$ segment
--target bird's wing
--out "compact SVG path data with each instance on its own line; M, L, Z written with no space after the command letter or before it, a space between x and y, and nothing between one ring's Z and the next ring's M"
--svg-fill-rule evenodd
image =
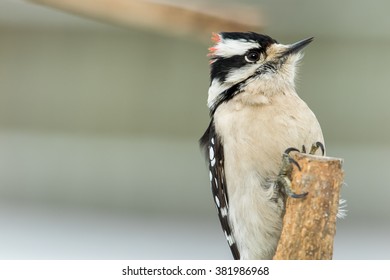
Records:
M240 255L232 231L228 218L228 213L229 209L227 188L224 171L224 155L223 146L220 138L216 135L213 120L211 120L210 124L206 131L200 140L201 147L203 148L206 158L209 163L209 173L212 192L217 209L220 222L226 238L232 253L235 260L240 259Z

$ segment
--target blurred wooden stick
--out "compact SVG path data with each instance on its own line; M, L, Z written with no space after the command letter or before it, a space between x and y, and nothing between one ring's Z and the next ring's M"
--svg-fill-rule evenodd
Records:
M333 251L333 244L336 227L336 216L338 211L340 190L343 180L342 160L336 158L322 157L298 153L293 156L303 170L299 171L295 167L292 176L292 187L295 193L301 193L308 192L307 196L301 199L291 198L287 198L286 207L286 211L283 222L283 228L281 236L274 259L278 260L285 259L299 259L303 260L316 259L332 259Z
M186 1L172 1L112 0L29 0L29 1L88 17L97 19L126 26L141 26L159 30L175 34L183 34L200 33L207 34L208 39L211 32L226 31L258 31L262 29L260 10L252 6L245 6L241 4L237 4L233 6L225 5L212 6L210 2L200 1L191 3Z

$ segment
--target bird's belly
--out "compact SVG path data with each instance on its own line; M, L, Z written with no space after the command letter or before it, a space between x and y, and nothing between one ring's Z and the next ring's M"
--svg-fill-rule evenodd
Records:
M299 105L303 107L299 110L277 106L249 107L233 110L224 107L235 105L227 103L215 113L215 125L217 132L221 137L224 148L224 164L226 181L229 200L229 219L238 248L242 259L270 259L274 254L279 239L282 226L283 205L281 197L277 203L274 199L275 194L274 189L269 182L275 180L280 170L282 155L285 150L290 147L295 147L299 149L304 145L308 148L317 141L323 142L321 130L315 117L305 103Z

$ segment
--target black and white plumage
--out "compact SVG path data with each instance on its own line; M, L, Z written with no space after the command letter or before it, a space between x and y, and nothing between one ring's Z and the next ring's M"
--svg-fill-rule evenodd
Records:
M209 162L209 175L212 192L217 209L219 219L227 241L232 253L234 259L239 259L240 255L235 241L233 236L228 218L228 208L229 206L228 195L226 187L224 171L224 153L222 144L220 138L216 135L213 122L211 122L204 135L201 139L201 145L206 149L205 154Z
M324 143L320 126L315 116L305 103L296 94L294 82L297 62L301 59L300 50L313 40L311 38L289 45L283 45L268 36L254 33L230 32L223 32L212 36L215 44L210 50L211 80L207 102L210 110L211 121L200 142L209 163L209 172L212 191L222 228L232 252L234 259L272 259L281 233L285 198L275 182L282 164L282 154L287 148L309 146L317 142Z

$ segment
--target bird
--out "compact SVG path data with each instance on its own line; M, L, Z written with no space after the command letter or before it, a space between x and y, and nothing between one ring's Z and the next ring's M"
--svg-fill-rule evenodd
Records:
M307 194L296 194L290 189L289 180L291 166L296 163L289 154L296 151L306 152L306 147L311 147L311 154L325 154L325 146L323 134L318 120L306 103L298 96L295 85L295 80L299 63L303 56L302 49L313 41L312 37L290 44L282 44L269 36L252 32L222 32L211 35L214 45L209 48L210 82L207 101L210 117L210 122L205 132L199 141L209 166L209 176L212 192L221 226L234 259L248 260L255 259L273 259L281 233L286 197L290 196L299 199Z

